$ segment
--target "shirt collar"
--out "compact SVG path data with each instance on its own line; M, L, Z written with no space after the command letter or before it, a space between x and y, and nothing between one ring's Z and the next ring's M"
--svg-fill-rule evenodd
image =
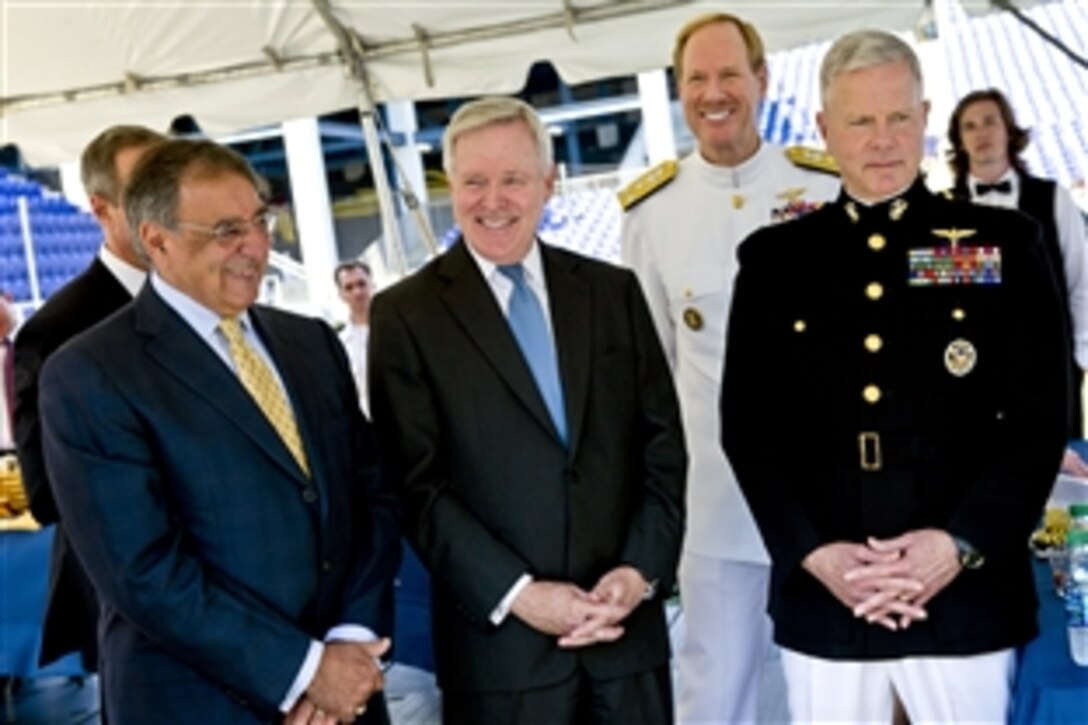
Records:
M527 254L520 262L525 271L526 278L530 283L537 282L543 283L543 268L539 242L535 239ZM464 244L477 265L485 280L490 280L497 271L498 265L478 254L468 241L464 239Z
M1019 178L1014 169L1010 167L1005 173L991 183L1009 182L1010 186L1010 195L1016 195L1019 190ZM984 183L977 177L972 174L968 174L968 182L973 196L977 194L977 184Z
M126 290L133 298L138 293L147 277L146 272L124 260L103 244L99 250L98 259Z
M150 282L153 288L168 306L176 312L204 339L214 339L221 316L171 285L160 276L153 272L150 276ZM250 330L250 323L247 311L237 316L244 330Z

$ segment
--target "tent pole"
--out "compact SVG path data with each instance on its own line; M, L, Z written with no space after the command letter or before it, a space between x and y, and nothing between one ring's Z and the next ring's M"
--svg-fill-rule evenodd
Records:
M402 275L407 273L407 266L399 232L396 222L396 210L389 187L389 180L382 154L382 148L374 117L376 110L369 88L361 39L351 30L347 28L335 17L329 0L312 0L313 6L337 41L341 55L349 75L356 85L361 126L365 140L380 211L383 231L382 240L385 262Z
M389 179L382 152L382 146L374 116L376 112L367 94L361 92L359 98L359 110L360 120L380 211L382 230L382 249L386 265L401 275L406 274L408 270L397 220L396 209L389 185Z

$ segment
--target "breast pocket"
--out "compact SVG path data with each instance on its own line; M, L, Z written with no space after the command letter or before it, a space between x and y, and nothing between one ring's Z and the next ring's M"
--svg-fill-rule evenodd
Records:
M725 334L733 281L732 270L719 263L709 262L704 265L688 265L682 269L670 290L670 315L676 330L678 365L682 376L688 367L705 379L716 380L720 375L725 346Z

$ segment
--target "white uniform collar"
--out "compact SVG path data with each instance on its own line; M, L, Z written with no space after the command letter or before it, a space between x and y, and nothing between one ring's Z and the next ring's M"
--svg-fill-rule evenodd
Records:
M715 186L725 188L738 188L750 185L758 181L761 176L768 157L773 151L771 147L761 140L760 145L756 152L750 157L736 166L725 166L710 164L697 149L692 152L693 159L692 163L708 182Z

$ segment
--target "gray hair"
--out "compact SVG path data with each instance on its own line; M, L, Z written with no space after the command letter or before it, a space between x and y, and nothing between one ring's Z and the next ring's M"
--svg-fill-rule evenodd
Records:
M154 223L169 229L176 229L180 188L184 180L194 178L216 178L232 174L241 176L252 184L256 193L260 188L258 177L244 157L227 147L208 140L172 139L153 147L140 158L124 193L124 209L131 232L133 247L137 254L147 263L151 261L140 235L140 227L145 223Z
M824 57L820 69L820 87L822 104L826 108L830 86L839 75L876 66L905 61L918 84L919 97L923 92L923 80L919 61L911 46L895 35L884 31L869 29L849 33L841 37L833 44Z
M99 195L116 204L119 203L122 190L117 168L116 159L117 155L126 149L148 147L163 142L166 137L151 129L135 125L116 125L103 130L85 147L80 159L81 179L85 190L88 196Z
M459 138L467 133L488 126L522 121L526 124L534 139L542 170L548 171L554 163L551 138L535 110L528 104L518 99L509 97L487 97L465 103L454 113L443 137L443 167L447 175L452 174L454 146Z

